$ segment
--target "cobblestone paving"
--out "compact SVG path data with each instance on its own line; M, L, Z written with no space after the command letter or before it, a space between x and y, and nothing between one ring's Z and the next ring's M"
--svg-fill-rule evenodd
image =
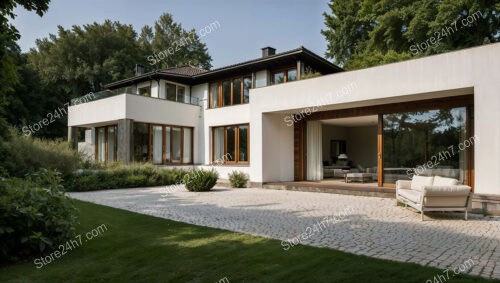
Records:
M434 213L427 215L424 222L420 222L420 215L413 210L395 205L395 200L383 198L260 189L231 189L219 188L207 193L193 193L179 187L157 187L76 193L70 193L71 197L95 203L188 223L240 232L272 238L292 241L282 243L284 249L289 248L300 239L301 244L329 248L382 259L416 263L451 270L457 268L472 258L473 267L465 272L489 278L500 278L500 217L484 217L480 215L469 215L469 221L463 221L463 213ZM327 224L313 226L327 216L329 220ZM304 232L306 237L300 237Z

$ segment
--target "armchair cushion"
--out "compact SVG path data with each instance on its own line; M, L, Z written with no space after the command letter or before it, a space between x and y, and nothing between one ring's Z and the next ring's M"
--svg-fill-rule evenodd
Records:
M425 186L432 186L433 184L434 177L432 176L424 176L414 175L412 178L411 185L411 189L415 190L422 191Z
M455 186L459 184L459 181L456 179L452 178L448 178L439 176L435 176L433 181L433 185L436 186Z
M398 189L398 195L407 199L417 204L420 204L421 202L421 195L422 193L420 191L408 189Z
M468 196L471 190L471 187L462 185L463 186L425 186L423 190L425 196Z

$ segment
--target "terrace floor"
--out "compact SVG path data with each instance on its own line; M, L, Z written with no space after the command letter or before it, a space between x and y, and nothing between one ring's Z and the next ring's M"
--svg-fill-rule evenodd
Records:
M500 278L500 217L492 217L472 214L468 221L463 221L463 213L426 213L426 221L421 222L419 213L407 208L395 205L395 200L387 198L250 188L246 189L236 189L216 188L212 192L198 193L189 192L178 186L71 193L71 197L82 200L173 220L204 226L223 229L282 240L283 253L298 243L311 246L324 247L377 258L416 263L451 270L463 266L465 262L473 263L472 267L463 272L488 278ZM327 216L328 222L322 222Z

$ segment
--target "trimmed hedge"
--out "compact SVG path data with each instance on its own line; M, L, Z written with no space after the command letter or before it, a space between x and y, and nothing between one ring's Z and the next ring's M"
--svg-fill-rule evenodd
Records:
M218 173L214 170L207 171L203 170L194 170L185 175L183 180L185 185L186 189L190 191L195 191L199 192L204 191L210 191L215 185L218 179Z
M82 170L71 175L65 182L65 186L68 191L86 191L103 190L125 188L146 187L168 185L176 184L181 182L183 177L188 171L180 169L171 169L167 170L156 167L150 164L133 164L129 165L111 164L102 169L94 170Z
M77 222L77 211L72 202L65 194L61 184L60 173L43 169L23 180L17 179L0 179L0 262L15 261L43 254L54 251L59 246L74 236Z

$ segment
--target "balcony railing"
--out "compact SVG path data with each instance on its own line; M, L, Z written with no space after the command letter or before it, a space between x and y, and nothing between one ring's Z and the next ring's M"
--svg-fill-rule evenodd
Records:
M95 93L91 92L83 96L76 98L70 100L71 106L85 103L94 101L118 95L124 94L128 94L141 96L135 92L133 88L128 87L126 88L121 88L114 90L106 90ZM173 101L176 102L188 104L199 106L199 99L195 97L189 97L185 96L183 101ZM166 99L152 97L153 99L157 99L168 100ZM167 101L172 101L171 99ZM145 96L148 97L150 96Z

